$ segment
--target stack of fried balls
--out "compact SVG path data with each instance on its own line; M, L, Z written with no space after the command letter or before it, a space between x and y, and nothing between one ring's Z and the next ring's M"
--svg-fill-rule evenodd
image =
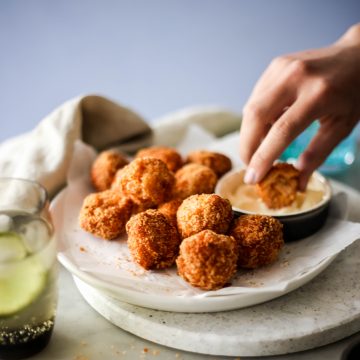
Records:
M147 270L164 269L176 264L178 273L181 277L193 286L206 290L215 290L228 285L238 268L253 269L273 263L277 258L284 242L281 222L269 216L259 215L244 215L234 220L230 201L213 193L219 178L232 168L230 159L223 154L207 151L192 151L185 160L174 148L158 146L141 149L130 163L121 153L114 150L104 151L97 156L91 168L91 180L96 191L85 198L80 213L79 222L82 229L102 239L114 240L126 232L128 248L134 262Z

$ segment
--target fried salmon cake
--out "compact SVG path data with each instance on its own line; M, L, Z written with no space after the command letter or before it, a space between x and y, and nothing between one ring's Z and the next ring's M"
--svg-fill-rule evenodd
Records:
M122 168L129 163L127 159L120 153L114 150L107 150L100 153L96 158L92 165L90 174L91 180L93 185L97 191L102 191L110 189L112 183L114 178L117 171Z
M232 277L236 272L237 266L238 251L236 242L233 237L215 233L210 230L204 230L196 234L183 240L180 246L180 252L179 256L176 260L179 275L193 286L198 287L204 290L215 290L221 288L230 281Z
M179 199L174 199L169 201L162 204L158 207L158 211L165 215L172 224L177 228L177 211L183 200Z
M82 229L96 236L104 239L111 240L116 238L125 232L125 226L131 215L133 203L130 199L110 190L105 190L107 191L89 194L84 200L79 216L79 224Z
M237 242L239 248L238 263L238 267L245 268L254 269L262 266L271 264L277 260L280 251L284 245L283 234L283 225L276 219L270 216L262 215L242 215L234 221L228 233L230 235L234 237Z
M183 161L181 156L174 148L163 146L154 146L145 148L138 151L135 158L140 158L149 157L156 158L162 160L167 166L170 171L175 172L183 166Z
M277 209L291 205L295 201L297 193L299 189L299 177L300 173L293 165L286 163L277 163L272 167L263 180L256 185L257 193L268 207L272 209Z
M199 232L206 229L211 230L217 233L222 234L226 233L233 217L232 207L229 201L215 194L202 194L200 195L193 195L184 200L178 209L177 214L177 223L179 232L182 238L186 238Z
M174 197L184 199L194 194L213 193L217 182L217 177L214 171L208 167L203 165L192 163L194 164L188 164L184 166L175 173L175 178Z
M174 175L167 167L163 161L155 158L139 158L134 160L129 164L123 168L117 173L112 189L118 191L126 196L130 197L137 207L143 209L155 207L160 204L169 200L172 195L175 181Z
M181 239L176 229L168 220L165 215L154 209L151 209L132 216L126 225L126 229L128 236L128 246L133 259L135 262L147 270L154 269L163 269L173 265L178 254Z
M199 150L197 151L193 151L189 153L187 157L186 162L191 163L195 163L203 165L208 167L212 169L216 173L217 177L221 177L223 175L227 172L231 170L232 166L231 159L224 155L220 153L203 150Z

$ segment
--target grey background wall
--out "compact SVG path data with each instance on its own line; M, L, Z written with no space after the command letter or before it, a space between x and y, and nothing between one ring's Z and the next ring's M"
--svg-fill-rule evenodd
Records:
M109 97L135 109L149 121L170 111L191 105L208 104L218 104L240 111L257 79L274 56L303 49L323 46L335 40L352 24L360 21L360 0L354 0L261 0L106 0L102 1L70 0L57 1L45 0L0 0L0 141L33 128L46 114L66 100L79 94L98 93Z

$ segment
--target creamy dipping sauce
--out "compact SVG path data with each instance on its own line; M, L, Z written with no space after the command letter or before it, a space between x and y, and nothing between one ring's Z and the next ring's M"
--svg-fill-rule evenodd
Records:
M222 190L223 196L228 198L232 205L240 210L242 210L253 213L259 213L269 215L284 215L306 211L313 208L329 196L330 189L324 182L320 176L313 175L309 180L306 191L297 193L295 201L289 206L278 209L272 209L268 208L258 195L255 186L253 185L244 184L243 180L244 172L239 172L237 177L227 184L225 189Z

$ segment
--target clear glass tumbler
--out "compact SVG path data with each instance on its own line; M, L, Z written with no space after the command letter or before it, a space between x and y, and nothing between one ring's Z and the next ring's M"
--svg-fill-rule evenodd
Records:
M57 299L57 280L56 249L54 231L49 212L49 202L46 190L36 182L22 179L6 178L0 178L0 359L20 359L28 357L40 351L48 344L53 330Z

